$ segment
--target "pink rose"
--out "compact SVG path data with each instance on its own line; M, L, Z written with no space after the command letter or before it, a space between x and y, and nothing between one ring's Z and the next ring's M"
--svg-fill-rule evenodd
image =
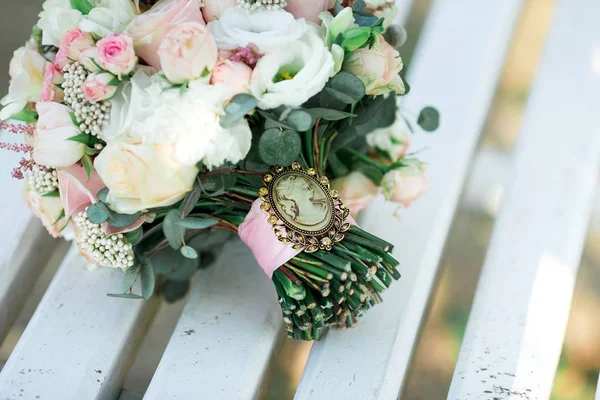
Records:
M155 5L148 11L136 17L128 26L126 32L133 37L136 53L140 57L149 65L156 69L160 69L160 60L157 51L165 35L174 27L185 22L196 22L205 25L205 23L197 0L162 0Z
M91 103L95 103L112 98L116 94L117 90L118 81L116 77L110 73L106 72L99 73L93 73L88 76L82 86L84 98Z
M72 121L70 108L62 104L54 102L37 102L36 107L39 117L36 128L34 143L33 159L39 165L56 168L67 167L79 161L83 156L85 152L85 145L68 139L79 134L79 130Z
M202 13L205 21L209 22L220 18L224 11L237 5L237 0L205 0L205 4L202 9Z
M162 69L165 75L172 83L179 84L208 75L213 68L217 60L218 50L215 41L205 25L195 22L186 22L172 28L169 32L163 39L158 51Z
M62 69L69 60L74 61L78 59L81 52L84 50L94 46L95 42L91 34L87 32L83 32L80 28L75 28L65 33L62 38L59 45L59 50L56 55L55 61Z
M293 15L297 19L304 18L309 21L316 23L320 25L321 21L319 18L319 14L322 12L327 11L329 4L329 0L287 0L287 5L285 9Z
M40 101L44 102L53 101L58 102L62 102L64 94L62 90L59 85L64 81L61 71L60 67L56 64L48 62L46 65L43 84L41 90Z
M117 34L106 37L98 42L96 48L96 55L95 62L102 68L121 78L121 76L129 74L134 68L137 62L133 46L133 41L131 37L123 34Z
M210 83L213 84L222 83L228 86L232 91L232 97L240 93L244 93L249 91L249 86L252 74L252 69L244 63L240 61L233 61L220 57L214 69L213 69Z
M420 197L428 189L428 182L424 174L427 165L415 159L401 160L404 165L398 169L392 170L385 175L382 181L382 193L387 200L401 204L406 208L414 201Z
M344 177L336 179L331 182L332 188L338 190L341 199L350 210L352 215L355 215L368 206L375 198L379 190L378 186L376 185L362 173L358 171L354 171Z
M367 95L378 95L393 92L400 94L404 94L405 90L404 84L398 73L402 70L403 64L399 52L389 45L381 35L371 48L362 48L352 53L343 63L342 69L358 76L363 82L366 88Z

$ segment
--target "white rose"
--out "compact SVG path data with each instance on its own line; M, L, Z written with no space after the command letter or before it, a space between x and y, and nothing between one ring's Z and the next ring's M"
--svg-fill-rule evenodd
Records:
M82 30L93 33L101 37L105 37L111 34L123 32L127 26L134 18L138 13L136 8L131 0L99 0L96 7L93 8L87 16L86 15L79 25Z
M72 8L70 0L46 0L43 5L43 10L39 15L39 20L37 25L42 29L42 44L58 46L63 35L67 32L78 26L79 22L84 18L81 12Z
M292 14L282 10L271 10L259 11L250 13L239 7L226 9L219 19L208 23L208 28L215 39L219 49L224 50L232 50L238 47L245 47L249 44L255 44L261 52L269 52L275 49L286 47L302 37L306 31L307 25L304 19L296 20Z
M95 159L94 166L103 181L110 190L106 200L117 212L132 214L150 208L169 206L184 198L187 192L191 190L199 170L194 166L186 166L172 161L172 155L175 145L171 143L165 144L145 144L124 139L111 141Z
M321 91L330 77L334 75L334 63L333 58L321 37L311 28L301 39L278 51L265 55L257 64L253 72L250 86L251 92L257 99L260 108L267 109L275 108L281 105L299 106L305 102L311 97Z
M369 145L385 153L392 161L396 161L405 155L409 144L409 139L408 128L403 118L397 117L395 122L391 126L383 128L377 129L366 136L366 140Z
M30 102L35 102L39 100L44 80L45 68L47 62L30 43L26 45L16 50L10 64L10 72L11 80L9 88L9 92L4 98L0 100L0 105L4 106L0 112L0 120L5 120L18 113Z

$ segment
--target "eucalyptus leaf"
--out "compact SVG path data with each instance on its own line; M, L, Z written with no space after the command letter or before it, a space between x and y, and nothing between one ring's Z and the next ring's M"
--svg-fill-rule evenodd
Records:
M351 117L356 117L359 115L346 112L336 110L332 109L322 108L314 108L306 110L314 119L321 118L330 121L336 121Z
M139 276L141 267L140 264L135 264L135 265L127 269L125 272L123 280L122 289L123 292L127 292L131 289L138 277Z
M183 246L180 250L181 254L185 257L189 259L197 259L198 257L198 253L191 247L187 246Z
M124 233L124 235L127 240L127 242L134 246L140 242L143 236L143 230L140 226L138 228L132 231Z
M140 218L141 214L140 212L133 214L121 214L111 210L109 210L109 215L107 221L111 226L118 228L122 228L127 227L133 224Z
M155 284L155 277L152 263L150 259L146 259L143 266L141 270L141 277L142 295L145 300L149 300L154 292Z
M236 184L237 180L237 177L235 173L229 172L218 173L218 171L213 171L210 175L200 176L200 182L202 190L209 196L219 196L223 194Z
M108 187L104 187L106 188L101 189L96 195L98 199L102 202L106 202L106 199L109 192L109 188Z
M285 120L286 124L290 126L295 130L301 132L307 131L312 127L314 123L311 114L303 110L299 109L295 109L290 112Z
M341 71L333 77L329 83L330 87L335 90L343 93L352 98L354 102L361 100L366 94L365 84L355 75L349 72Z
M173 303L184 298L188 292L190 288L190 280L180 281L167 280L162 288L162 293L168 303Z
M117 298L134 299L138 299L140 300L145 298L136 294L128 293L117 294L110 293L106 295L109 297Z
M101 203L97 203L90 205L87 209L87 216L89 221L94 224L99 224L103 223L107 221L109 216L109 211L105 204Z
M351 104L355 102L354 98L351 96L342 92L337 90L330 87L325 87L324 89L330 96L339 101L345 104Z
M182 227L189 229L205 229L214 225L218 223L219 221L215 219L209 218L204 219L200 218L193 217L189 217L175 222L176 224Z
M186 229L176 224L177 221L181 220L180 213L178 210L173 209L165 216L162 227L164 235L172 248L178 250L181 246L183 242L183 237Z
M250 94L243 93L237 95L233 97L225 108L226 115L220 118L220 125L225 128L230 127L236 123L243 119L246 114L257 106L257 100Z
M186 196L181 204L179 208L181 212L181 217L184 218L191 213L194 208L201 197L202 191L201 187L197 178L192 189Z
M190 279L197 270L200 262L199 258L193 259L187 258L179 251L169 248L165 248L152 257L154 269L154 272L158 275L162 275L171 280L182 281Z
M259 153L263 162L268 165L289 166L296 160L301 150L301 139L297 132L289 130L281 132L277 129L269 129L262 134L259 143Z
M440 114L435 108L431 107L424 107L421 111L418 117L417 122L422 129L428 132L432 132L436 130L439 126L440 122Z

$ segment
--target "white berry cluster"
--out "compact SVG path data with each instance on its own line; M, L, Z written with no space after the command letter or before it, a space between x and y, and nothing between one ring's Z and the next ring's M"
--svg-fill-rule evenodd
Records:
M101 225L92 223L88 220L86 209L75 216L74 220L80 231L78 240L78 244L81 250L86 252L101 266L113 268L120 268L124 270L134 265L134 255L132 246L122 234L107 235L103 231Z
M82 86L88 75L86 69L78 62L68 64L63 68L65 80L62 85L64 92L64 101L72 108L80 128L83 133L99 136L103 125L108 121L110 114L111 103L107 100L95 103L90 102L86 100L83 93Z
M287 2L284 0L238 0L238 5L243 8L249 11L256 11L260 9L275 10L282 9L287 6Z
M41 194L45 194L49 192L53 192L57 190L58 186L58 179L56 170L51 168L46 167L35 164L33 165L31 173L28 176L29 182L29 186L34 189L37 193Z

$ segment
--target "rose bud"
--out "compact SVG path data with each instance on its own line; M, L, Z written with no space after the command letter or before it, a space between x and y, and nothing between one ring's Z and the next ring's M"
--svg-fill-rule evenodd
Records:
M359 171L353 171L347 176L333 180L331 183L332 188L338 190L341 199L346 207L348 207L353 215L357 214L371 203L375 198L379 190L378 186L376 185L361 172Z
M106 72L100 73L93 73L88 76L82 86L84 98L91 103L95 103L112 98L116 93L118 85L118 80L113 74Z
M424 193L428 187L428 182L424 174L427 165L415 159L402 160L403 166L389 172L383 177L382 184L382 192L386 200L401 204L405 207L407 207Z
M134 51L132 38L123 34L117 34L106 37L98 42L96 48L96 55L95 62L102 68L121 78L122 76L130 73L134 68L137 62L137 58Z
M57 64L62 68L67 64L69 60L73 61L78 59L81 52L94 46L95 42L91 34L87 32L83 32L80 28L75 28L65 33L60 41L59 50L56 55L55 62Z

